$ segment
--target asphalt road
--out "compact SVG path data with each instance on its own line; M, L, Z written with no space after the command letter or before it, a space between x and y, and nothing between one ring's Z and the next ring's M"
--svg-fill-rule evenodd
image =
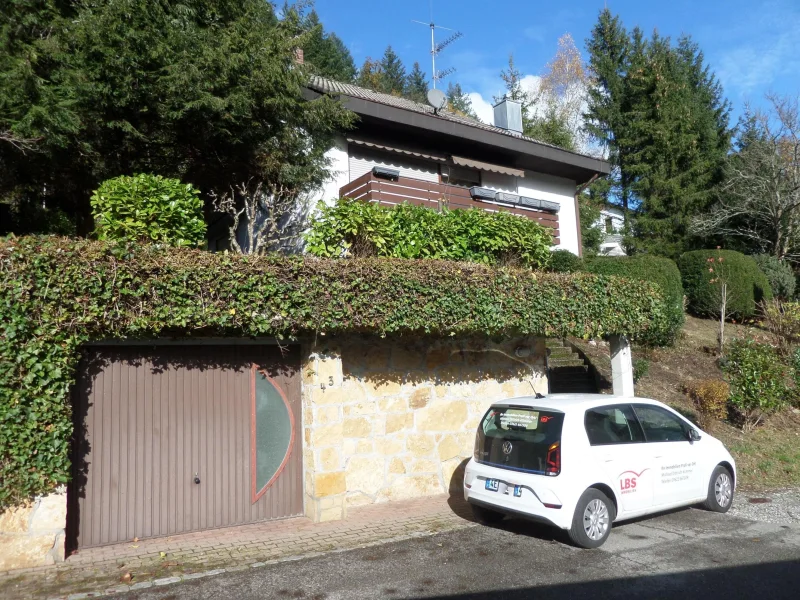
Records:
M591 598L700 599L759 598L763 599L800 598L800 526L753 521L691 509L615 527L607 543L599 550L579 550L564 543L556 532L523 521L507 520L499 527L478 526L449 533L278 564L125 594L126 600L253 599L359 600L427 598L455 600L587 599Z

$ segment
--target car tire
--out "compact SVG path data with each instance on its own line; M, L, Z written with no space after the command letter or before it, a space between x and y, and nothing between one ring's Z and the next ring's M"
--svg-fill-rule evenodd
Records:
M488 525L500 523L505 518L505 514L473 504L471 506L474 517L479 522Z
M584 492L577 504L573 518L572 525L568 532L569 537L573 544L579 547L589 549L597 548L604 544L610 534L612 525L616 515L614 503L604 494L593 487Z
M725 466L719 465L714 469L709 482L707 498L703 505L707 510L720 513L726 513L730 508L733 502L734 496L734 481L732 473Z

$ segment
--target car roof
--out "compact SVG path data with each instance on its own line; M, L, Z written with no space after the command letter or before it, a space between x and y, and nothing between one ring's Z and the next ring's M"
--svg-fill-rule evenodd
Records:
M549 394L543 397L527 396L506 399L495 402L491 406L506 406L510 405L552 409L564 412L585 410L593 407L624 403L629 404L634 402L661 405L661 403L651 399L619 396L604 394Z

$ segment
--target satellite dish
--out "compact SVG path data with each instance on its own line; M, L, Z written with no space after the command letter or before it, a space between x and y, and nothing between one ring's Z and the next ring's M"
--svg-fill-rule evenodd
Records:
M440 90L436 89L432 89L428 91L427 96L428 103L436 110L443 109L447 104L447 99L445 94Z

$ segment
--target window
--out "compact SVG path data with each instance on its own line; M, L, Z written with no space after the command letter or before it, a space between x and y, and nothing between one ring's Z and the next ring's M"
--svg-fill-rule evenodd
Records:
M636 443L645 441L645 437L633 411L629 405L618 405L591 409L586 411L585 418L585 427L591 446L600 445Z
M291 454L294 438L294 418L287 400L275 381L254 365L252 369L252 409L251 456L252 502L256 502L274 482L285 466Z
M610 216L605 219L605 230L607 234L613 234L615 230L613 220Z
M556 474L560 467L560 455L557 451L560 445L564 413L547 409L513 406L492 408L486 413L477 433L475 452L475 459L484 463L515 470L544 474Z
M636 414L643 429L648 442L666 442L679 441L684 442L688 441L688 436L689 426L679 418L668 411L660 407L647 405L635 405Z
M442 183L460 187L466 187L481 186L481 176L480 171L463 167L455 166L441 166L442 176Z

